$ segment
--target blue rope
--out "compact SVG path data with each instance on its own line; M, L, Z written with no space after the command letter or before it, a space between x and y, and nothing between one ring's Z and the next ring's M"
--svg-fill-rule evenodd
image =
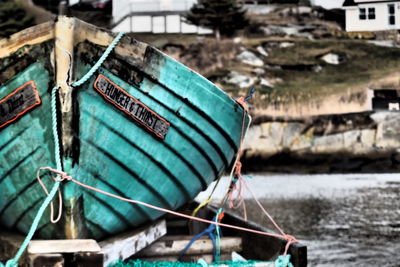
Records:
M249 94L244 100L246 102L250 101L253 97L253 96L256 91L256 89L254 88L252 88Z
M214 262L219 262L220 260L220 228L218 225L210 224L207 228L192 238L190 241L180 253L178 259L180 259L186 254L187 250L191 247L193 243L199 239L201 237L206 235L211 239L213 246L213 250ZM215 218L213 219L217 222L218 222L218 218L224 209L220 208L217 212ZM213 233L216 232L216 234Z
M72 84L73 87L76 87L81 85L90 79L91 77L103 63L115 47L118 43L125 33L124 32L120 32L114 39L110 45L109 45L104 53L92 68L79 80L73 83Z
M18 267L18 262L20 258L26 249L38 227L40 220L44 213L48 205L49 205L60 186L60 182L55 182L50 192L40 207L36 215L27 235L24 240L16 254L14 258L7 261L5 265L0 262L0 267ZM61 171L63 170L61 161L60 146L58 132L57 114L56 105L56 94L59 88L57 86L52 89L51 98L52 122L52 128L55 150L55 154L56 168ZM101 57L91 69L78 81L73 83L72 86L79 86L86 82L94 73L98 69L108 56L115 47L124 34L125 33L119 33L112 42Z
M180 253L178 259L180 259L186 254L187 250L191 247L193 243L199 239L201 237L205 235L207 235L212 241L214 249L214 253L215 255L216 239L214 233L215 229L215 225L211 224L207 227L207 228L192 238L190 241Z

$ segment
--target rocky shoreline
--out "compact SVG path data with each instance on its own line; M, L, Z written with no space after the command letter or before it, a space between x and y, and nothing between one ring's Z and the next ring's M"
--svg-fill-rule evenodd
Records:
M263 116L255 117L244 141L244 152L242 158L245 171L260 171L290 173L345 173L358 172L365 173L400 172L400 112L378 111L380 112L364 112L344 114L326 115L292 119L288 118L276 118Z

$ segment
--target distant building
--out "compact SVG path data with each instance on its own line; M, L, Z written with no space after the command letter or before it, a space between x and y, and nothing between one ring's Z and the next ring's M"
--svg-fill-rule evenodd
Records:
M367 101L370 110L400 110L400 82L397 75L392 75L394 76L384 78L384 79L373 81L369 86L367 93Z
M212 33L211 30L206 29L185 23L182 18L184 14L189 11L192 6L198 0L113 0L113 31L136 32L167 33L198 33L203 34Z
M396 30L400 29L400 1L374 0L345 0L343 7L346 12L346 31L375 31Z
M312 0L310 1L311 5L316 6L320 6L326 9L332 9L341 8L343 4L344 0Z

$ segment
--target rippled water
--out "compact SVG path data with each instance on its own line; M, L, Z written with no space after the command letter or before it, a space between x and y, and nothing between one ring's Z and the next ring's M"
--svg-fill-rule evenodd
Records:
M350 175L255 175L248 180L248 184L270 213L288 234L294 235L308 246L309 266L400 266L400 175L396 174L354 174ZM262 224L271 229L273 228L260 214L247 193L248 213L249 219ZM218 188L215 197L221 196L228 181L224 179L222 184Z

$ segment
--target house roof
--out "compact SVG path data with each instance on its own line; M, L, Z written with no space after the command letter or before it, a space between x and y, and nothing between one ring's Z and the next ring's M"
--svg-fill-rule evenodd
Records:
M388 0L345 0L343 4L343 7L350 6L358 6L360 4L380 3L391 2L400 2L400 1Z
M343 4L343 6L357 6L357 4L353 1L355 0L345 0Z

